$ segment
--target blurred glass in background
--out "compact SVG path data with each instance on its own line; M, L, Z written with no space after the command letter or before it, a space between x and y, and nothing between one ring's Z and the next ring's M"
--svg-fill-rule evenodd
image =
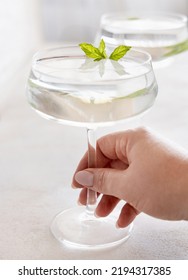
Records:
M134 11L151 10L149 11L163 10L188 14L188 1L186 0L133 0L29 0L13 0L0 0L0 27L1 39L0 53L1 57L7 57L7 63L14 57L15 60L23 59L26 54L46 43L55 42L53 43L67 42L93 41L97 31L102 14L111 12Z
M102 14L112 12L135 11L158 11L168 11L181 13L188 14L188 0L116 0L46 0L42 0L42 4L41 7L42 11L43 33L45 40L50 41L61 41L76 42L87 41L93 42L97 31Z

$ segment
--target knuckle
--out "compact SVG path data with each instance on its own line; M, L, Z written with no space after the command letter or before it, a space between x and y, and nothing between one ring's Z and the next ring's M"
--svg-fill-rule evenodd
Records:
M138 133L144 138L145 138L150 134L149 130L145 127L142 127L138 129Z

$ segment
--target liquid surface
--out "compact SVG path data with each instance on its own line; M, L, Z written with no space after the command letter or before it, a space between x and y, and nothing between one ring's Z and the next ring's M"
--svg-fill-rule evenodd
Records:
M93 62L93 60L82 57L72 59L72 58L61 58L46 59L34 67L29 79L28 86L28 99L31 106L45 117L49 119L53 119L61 123L65 123L80 126L88 126L94 125L101 126L109 124L129 118L141 113L151 107L155 99L157 92L157 87L154 75L150 68L146 65L140 66L140 62L129 59L118 62L108 60L104 60L100 62Z

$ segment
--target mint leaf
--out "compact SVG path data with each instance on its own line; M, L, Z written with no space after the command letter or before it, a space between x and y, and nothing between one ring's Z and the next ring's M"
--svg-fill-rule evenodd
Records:
M84 52L85 52L86 56L91 57L89 58L93 58L97 61L101 60L101 59L105 58L104 54L100 52L100 50L92 45L93 44L84 43L83 43L79 44L79 45Z
M106 46L104 41L103 38L100 42L99 46L98 48L92 45L93 44L84 43L78 44L85 53L87 57L95 59L93 60L96 61L101 61L99 60L104 59L108 58L108 57L106 53ZM120 45L112 52L109 58L116 61L123 57L131 48L130 46Z
M106 48L104 40L103 39L100 41L99 50L103 55L106 59L107 57L107 55L105 49Z
M130 46L121 45L117 47L111 54L109 58L116 61L123 57L131 48Z

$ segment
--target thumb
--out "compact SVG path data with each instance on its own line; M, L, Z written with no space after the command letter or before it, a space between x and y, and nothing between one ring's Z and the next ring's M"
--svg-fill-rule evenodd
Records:
M123 170L119 170L108 168L90 168L85 170L77 172L75 175L75 179L81 186L92 188L94 191L105 194L115 196L121 199L126 195L124 195L125 191L126 183L127 180L126 175L127 171Z

